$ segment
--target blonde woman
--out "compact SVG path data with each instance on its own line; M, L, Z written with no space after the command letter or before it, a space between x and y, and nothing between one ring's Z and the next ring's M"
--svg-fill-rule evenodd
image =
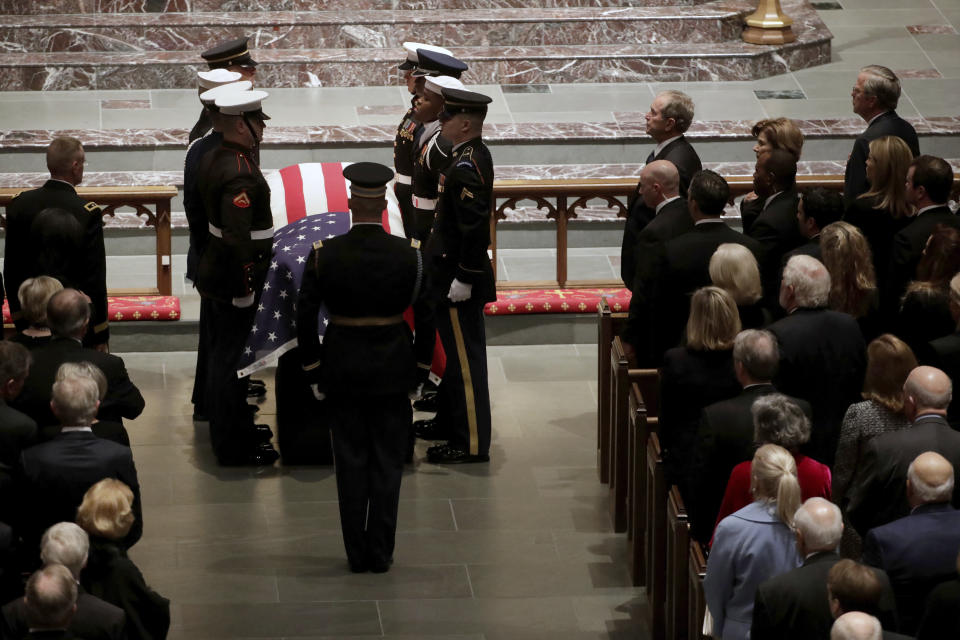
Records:
M756 589L761 582L800 566L802 560L798 554L792 529L794 515L801 504L801 494L794 455L778 445L766 444L758 449L751 463L751 489L754 501L726 518L718 525L707 566L704 587L707 610L712 622L712 637L724 640L745 640L749 635Z
M841 221L827 225L821 232L820 244L822 260L830 275L831 286L828 298L829 309L849 314L858 321L865 340L870 340L878 334L877 325L877 313L879 309L879 299L875 273L870 247L865 237L856 227L846 222Z
M669 481L684 486L681 477L684 469L689 467L702 409L706 406L738 395L741 389L734 373L732 354L734 340L741 327L737 306L730 294L717 286L699 288L692 296L689 317L686 327L686 345L668 350L665 354L661 374L660 434Z
M770 313L760 305L762 291L759 266L752 252L744 246L736 243L724 243L719 246L712 256L709 266L709 274L713 285L723 289L732 297L737 306L742 328L747 329L761 328L771 321Z
M77 512L77 522L91 538L88 562L81 575L81 584L87 592L123 609L126 614L126 631L128 640L161 640L166 637L170 622L169 601L152 590L146 583L141 572L129 558L122 542L127 535L135 519L133 511L133 492L125 483L113 478L105 478L88 489Z
M28 278L21 283L17 293L20 304L22 317L28 324L27 328L13 336L10 340L21 344L31 351L46 344L51 340L52 334L47 324L46 308L50 298L64 287L56 278L41 275L34 278Z

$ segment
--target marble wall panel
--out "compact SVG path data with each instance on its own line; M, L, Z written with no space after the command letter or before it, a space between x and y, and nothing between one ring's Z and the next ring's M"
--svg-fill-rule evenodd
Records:
M520 44L533 46L541 44L543 24L538 22L524 23L498 23L478 22L464 23L452 22L442 25L442 42L445 47L475 46L488 47L508 46Z
M667 82L688 81L693 79L688 60L681 58L636 58L607 59L602 62L597 82Z

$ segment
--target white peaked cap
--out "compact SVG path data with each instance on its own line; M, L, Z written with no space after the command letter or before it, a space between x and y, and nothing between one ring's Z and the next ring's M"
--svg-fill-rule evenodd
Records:
M241 73L221 68L211 70L201 71L197 73L199 86L204 89L211 89L225 84L237 82L243 77Z
M250 91L252 88L252 82L248 81L242 81L238 82L234 82L218 86L208 90L200 94L200 100L205 104L215 104L216 98L229 93Z
M433 45L415 42L405 42L401 44L407 52L407 60L408 60L416 65L419 61L417 50L422 49L439 52L452 57L453 55L451 51L445 48Z
M219 108L221 114L228 115L242 115L245 113L260 111L262 107L261 102L270 96L266 91L258 90L250 90L252 91L229 92L217 97L214 104Z
M442 95L442 89L452 89L465 90L466 88L460 80L449 76L427 76L425 79L425 89L429 90L439 95Z

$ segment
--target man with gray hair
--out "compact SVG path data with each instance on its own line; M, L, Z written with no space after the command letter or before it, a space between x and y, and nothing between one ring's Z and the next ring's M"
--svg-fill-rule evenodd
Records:
M850 486L847 513L850 522L862 537L866 537L868 531L907 516L916 505L911 504L907 490L908 469L919 454L931 451L938 453L953 466L955 484L959 479L956 475L960 467L960 433L952 429L946 421L946 410L952 398L952 382L941 370L927 366L919 366L912 371L904 384L904 414L913 423L910 428L877 436L866 444L859 466ZM954 495L953 506L960 507L960 500Z
M915 634L921 618L926 597L935 586L954 577L956 573L956 560L960 545L960 512L950 505L955 481L955 468L944 456L932 451L926 451L915 458L909 465L906 482L906 492L911 511L907 516L870 530L865 539L863 557L864 563L884 570L890 578L896 599L902 631L910 635Z
M14 406L32 417L42 427L58 422L50 410L50 394L60 365L66 362L92 362L107 376L107 393L97 415L100 419L121 422L123 418L133 419L140 415L145 405L145 401L139 390L130 379L122 359L114 355L83 347L81 342L90 318L89 301L83 293L74 289L63 289L52 296L47 305L47 318L54 337L50 342L32 352L33 363L23 389Z
M791 257L784 268L779 297L781 305L788 315L767 327L778 339L780 350L780 367L774 383L781 392L809 401L812 407L812 436L805 453L829 466L833 463L841 424L849 405L859 400L866 368L866 345L857 321L848 314L827 309L827 299L830 289L830 275L822 263L809 255L799 255Z
M142 521L139 484L130 448L111 441L98 438L92 431L90 425L97 412L99 393L97 383L87 375L64 378L53 385L51 405L62 426L60 433L51 440L26 449L21 455L23 534L27 549L36 548L42 533L50 526L58 522L72 521L87 489L101 479L109 477L116 478L127 484L134 493L133 510L136 519L125 542L127 548L137 541L142 533Z
M779 367L779 350L775 336L766 330L746 329L736 336L733 349L734 372L742 388L741 395L715 403L703 409L697 436L697 444L690 471L685 474L694 489L684 496L691 521L693 536L705 544L710 539L730 473L737 464L751 459L755 450L754 437L754 421L751 409L757 399L778 391L772 382ZM794 399L808 417L812 415L810 404L803 400Z
M27 581L24 599L26 614L29 626L29 638L47 638L52 639L71 638L68 629L76 609L78 587L75 579L67 568L58 564L50 564L33 573Z
M898 115L895 110L901 93L900 79L888 68L877 65L869 65L861 69L851 93L854 112L868 123L868 127L856 140L846 165L844 189L845 200L850 203L858 196L867 191L870 186L866 176L866 161L869 154L869 142L885 136L895 136L904 140L910 148L914 157L920 155L918 137L914 127Z
M798 550L804 561L801 567L775 577L761 584L756 592L751 635L752 640L774 639L778 640L820 638L826 637L833 623L827 592L827 576L830 570L841 559L837 552L843 528L841 512L836 505L822 498L814 497L804 502L795 514L796 542Z
M125 636L125 612L119 608L85 592L79 585L75 612L68 629L74 637L89 640L122 640ZM45 565L62 565L68 569L78 584L81 571L86 564L89 546L88 534L73 522L61 522L52 526L44 533L41 543L41 559ZM25 600L18 598L4 605L0 617L0 638L21 638L26 636L30 630Z
M841 615L833 624L829 636L830 640L881 640L883 636L882 628L879 620L871 615L861 612L851 612Z

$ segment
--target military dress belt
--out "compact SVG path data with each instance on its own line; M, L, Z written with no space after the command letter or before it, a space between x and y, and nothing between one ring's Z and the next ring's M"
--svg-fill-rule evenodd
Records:
M350 317L335 315L331 314L328 319L331 324L343 326L363 327L368 326L387 326L404 323L403 314L398 314L393 316L379 317Z
M399 173L396 173L396 182L400 184L408 185L412 185L412 178L411 176Z
M269 240L273 238L275 228L271 227L267 229L250 230L250 240ZM223 234L222 229L208 222L208 229L210 234L214 236L223 239Z
M436 199L431 199L423 198L413 195L412 198L412 202L415 208L419 209L430 210L435 210L438 200Z

